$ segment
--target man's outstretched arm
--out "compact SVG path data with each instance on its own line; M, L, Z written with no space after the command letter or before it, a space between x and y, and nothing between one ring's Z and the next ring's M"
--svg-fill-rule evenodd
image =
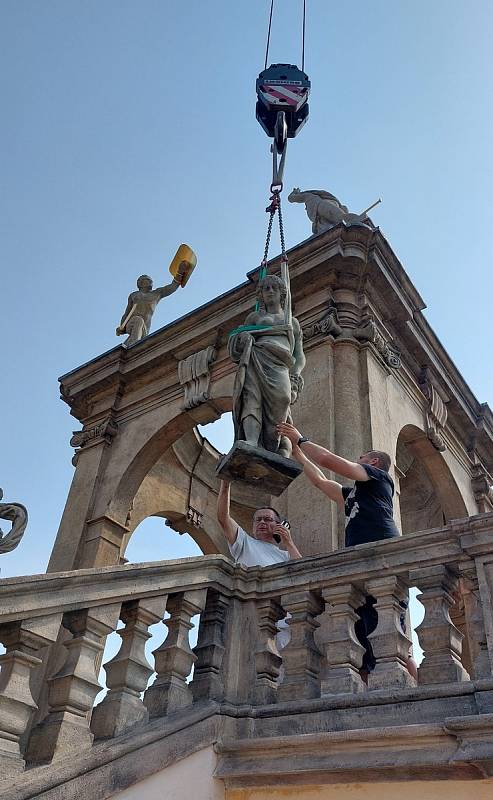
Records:
M181 286L181 282L185 273L187 266L187 262L181 262L179 266L176 280L174 277L171 283L167 285L162 287L158 287L155 291L159 294L160 299L161 299L173 293Z
M338 474L350 479L360 481L367 481L369 478L367 472L361 464L347 460L335 454L321 446L311 442L306 442L302 444L303 453L311 459L318 465L326 468ZM293 445L297 445L298 440L302 435L299 430L289 423L279 423L277 426L278 433L289 438Z
M304 473L310 482L318 489L328 496L332 500L340 505L344 505L344 499L341 485L335 481L329 480L321 471L321 470L310 461L297 445L294 445L292 455L304 468Z
M238 527L236 522L230 517L230 483L221 480L217 503L217 518L220 525L229 544L232 545L235 543L237 536L237 531Z

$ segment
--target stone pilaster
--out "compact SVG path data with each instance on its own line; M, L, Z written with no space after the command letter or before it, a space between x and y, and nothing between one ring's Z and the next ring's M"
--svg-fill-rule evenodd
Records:
M275 599L268 598L257 602L257 612L260 637L255 652L255 664L257 679L254 689L254 701L258 704L266 704L275 702L277 697L277 682L282 661L276 645L277 621L284 616L283 609Z

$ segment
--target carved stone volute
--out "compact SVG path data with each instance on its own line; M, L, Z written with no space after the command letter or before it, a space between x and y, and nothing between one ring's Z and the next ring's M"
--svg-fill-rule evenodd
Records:
M419 379L419 384L421 389L427 400L426 419L426 428L428 437L436 449L443 452L446 448L442 433L447 421L447 409L444 401L434 385L430 377L426 364L422 369Z
M205 402L209 399L209 391L211 378L210 367L216 357L216 350L212 345L195 353L178 363L178 375L180 383L184 388L184 409L190 409L196 407Z

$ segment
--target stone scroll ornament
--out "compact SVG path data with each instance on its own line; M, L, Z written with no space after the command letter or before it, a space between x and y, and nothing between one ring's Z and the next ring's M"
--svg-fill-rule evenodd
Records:
M216 350L212 345L195 353L178 363L178 375L180 383L184 388L184 409L190 409L196 407L205 402L209 399L209 392L211 377L210 368L216 357Z
M11 552L18 546L24 534L28 520L28 514L26 509L23 505L16 503L0 503L0 518L8 521L12 523L11 530L5 535L0 528L0 554ZM0 488L0 501L3 497L3 492Z
M219 465L217 472L220 477L244 481L253 485L262 482L262 488L274 495L280 494L302 469L291 458L291 444L287 439L278 435L276 428L277 422L292 421L290 408L296 401L303 388L302 371L305 365L301 330L298 320L292 316L288 263L282 260L281 275L264 275L259 279L257 287L257 309L246 317L245 323L230 334L228 348L230 357L237 365L233 395L233 416L235 440L232 450Z

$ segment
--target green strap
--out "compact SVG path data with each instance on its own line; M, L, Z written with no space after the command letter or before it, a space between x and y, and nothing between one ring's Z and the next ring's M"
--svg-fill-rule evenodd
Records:
M230 337L238 333L270 329L274 326L270 325L241 325L230 332L229 337Z

